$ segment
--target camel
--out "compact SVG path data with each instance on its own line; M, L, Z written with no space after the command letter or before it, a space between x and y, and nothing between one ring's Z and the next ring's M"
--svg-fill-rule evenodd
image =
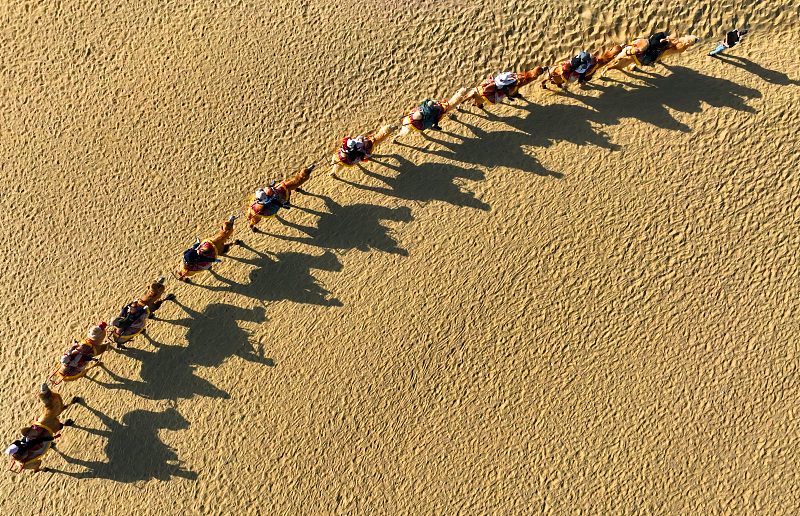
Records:
M249 223L249 228L255 232L257 223L263 218L273 217L278 212L280 208L290 208L290 198L292 191L297 189L310 178L310 174L315 165L310 166L300 169L291 180L279 182L277 185L273 182L269 187L257 189L248 206L248 211L247 216Z
M473 100L474 105L483 110L485 103L495 104L501 102L503 98L507 97L512 101L517 98L523 98L518 92L521 87L528 84L544 73L545 69L540 66L538 66L526 72L520 73L504 72L486 79L479 85L468 93L462 102Z
M666 37L661 39L659 47L652 52L648 52L653 42L648 43L648 39L638 39L623 48L621 52L602 70L601 77L605 77L610 70L619 69L626 69L633 72L638 64L639 66L648 65L652 66L657 62L661 60L667 55L674 53L682 53L699 41L698 37L690 35L681 37Z
M567 83L576 81L580 84L588 81L592 79L596 71L600 69L615 58L622 50L622 45L616 45L599 55L591 56L586 52L582 52L577 55L571 60L567 61L563 61L549 68L545 77L541 82L542 88L547 89L547 84L550 83L555 85L560 88ZM588 55L588 59L584 58Z
M385 125L375 133L365 137L359 136L355 138L347 137L343 138L341 146L332 157L331 162L331 169L327 174L331 177L337 177L337 173L341 167L345 166L350 167L362 162L368 161L375 147L388 137L398 127L391 125Z
M108 344L104 342L107 334L106 329L107 323L101 322L90 328L87 335L80 343L76 341L72 347L64 353L57 368L54 370L49 379L52 384L56 385L64 381L71 381L76 380L81 377L90 369L89 364L99 362L99 357L107 350Z
M226 254L229 250L231 246L240 245L242 241L235 240L231 243L226 243L233 234L234 222L237 216L230 216L228 220L224 222L221 229L215 236L201 241L198 238L196 242L191 248L184 252L183 257L176 267L174 272L177 279L184 282L189 283L188 277L203 271L210 270L213 263L220 261L217 257Z
M123 308L119 316L113 319L111 323L112 327L109 338L114 341L119 349L126 349L125 343L129 341L144 330L149 317L154 312L166 301L175 299L174 294L169 294L162 300L160 299L166 289L163 282L167 279L163 277L148 285L148 290L144 297L138 298Z
M42 414L29 426L21 429L22 439L13 442L6 451L13 459L11 471L18 473L26 469L31 469L35 472L48 470L41 467L42 459L51 446L54 439L61 436L55 433L59 431L64 427L73 425L72 420L67 420L62 424L59 418L60 414L72 404L82 402L80 398L73 398L70 404L65 405L60 394L51 390L47 384L43 382L38 396L43 408Z
M437 102L429 99L425 100L421 106L412 110L402 121L402 128L400 132L392 138L391 142L394 143L399 138L409 133L413 130L421 132L429 128L436 130L440 130L439 123L447 114L458 106L464 99L468 88L461 88L447 101L441 101Z

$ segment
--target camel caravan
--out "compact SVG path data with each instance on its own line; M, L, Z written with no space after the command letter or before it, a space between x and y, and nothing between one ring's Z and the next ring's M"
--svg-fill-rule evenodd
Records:
M40 387L39 400L43 410L39 417L34 420L31 425L20 430L21 438L15 441L6 449L6 453L10 455L12 459L10 470L15 473L19 473L26 469L30 469L36 472L47 470L41 467L43 457L50 449L55 439L62 435L58 433L64 427L72 426L72 420L68 420L62 423L59 418L62 412L72 404L82 402L80 398L73 398L70 404L65 405L60 394L51 390L46 382Z
M539 83L544 90L550 84L562 88L571 83L585 84L596 76L605 77L611 69L632 71L638 66L652 66L670 54L681 54L699 41L695 36L671 37L659 31L648 38L637 39L626 45L616 45L596 55L583 50L572 58L546 68L537 66L525 72L504 72L489 76L473 88L460 88L449 100L437 101L428 99L401 119L400 130L392 139L392 144L411 133L442 129L439 124L457 108L470 101L475 108L484 109L487 102L491 105L523 98L520 89L544 76ZM42 460L63 427L72 425L71 419L61 423L59 416L70 404L82 402L77 397L65 406L60 395L49 387L77 380L97 365L111 343L122 351L138 335L145 332L147 322L165 301L175 300L174 294L165 295L165 277L148 284L146 293L123 307L119 315L108 324L102 321L90 327L85 338L69 347L62 355L56 367L41 386L39 396L43 411L30 425L21 430L21 437L8 446L6 453L12 457L11 471L18 473L24 470L45 471L41 466ZM182 254L180 261L171 270L177 280L190 284L190 278L204 271L209 271L233 246L242 245L239 239L231 241L237 216L233 214L224 222L216 235L196 242ZM246 215L251 231L258 232L257 225L262 219L274 217L281 209L289 209L291 195L310 179L314 164L301 169L290 179L256 189L246 206ZM368 161L377 147L397 130L398 126L387 124L367 136L345 137L330 159L330 169L327 175L335 178L344 169ZM729 48L738 42L727 38L723 48ZM744 35L748 30L737 30L737 35Z

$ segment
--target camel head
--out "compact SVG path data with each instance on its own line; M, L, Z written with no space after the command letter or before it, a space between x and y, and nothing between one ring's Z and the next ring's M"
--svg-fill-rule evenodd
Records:
M53 393L49 387L46 382L41 384L39 396L38 396L41 402L45 407L49 409L51 407L58 396L57 393Z
M234 222L237 217L233 215L229 217L229 219L225 222L224 222L222 227L223 231L230 231L232 230L234 226Z
M675 47L682 51L687 49L699 41L698 37L691 35L679 37Z
M536 66L536 67L530 70L525 73L525 77L527 80L531 80L535 79L540 76L545 72L545 68L544 68L540 66Z
M165 292L166 288L163 283L164 282L159 281L155 281L148 285L148 291L149 289L148 295L159 297Z

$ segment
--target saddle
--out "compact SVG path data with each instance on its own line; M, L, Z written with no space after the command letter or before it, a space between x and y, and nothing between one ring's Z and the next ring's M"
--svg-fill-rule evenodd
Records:
M441 104L430 99L426 99L418 109L421 116L420 125L421 130L425 130L430 128L439 129L438 123L444 114L444 110Z
M23 438L13 442L9 449L10 451L14 447L18 450L10 454L13 459L23 464L34 460L48 452L51 442L58 436L54 436L53 432L39 423L34 422L30 429L26 432Z
M67 368L81 369L93 359L95 352L93 347L82 342L73 346L62 356L61 363ZM77 350L77 354L73 355L71 354Z
M272 188L274 193L262 200L254 199L251 207L256 214L264 216L269 216L274 215L282 208L289 209L291 206L289 200L289 193L283 183L276 184L274 180L268 187Z
M342 139L342 144L340 148L337 152L337 156L340 162L346 165L351 166L363 161L367 161L371 155L372 143L370 137L363 137L359 143L358 139L346 137Z
M637 52L637 57L640 64L652 66L661 56L671 43L668 41L662 43L661 40L667 38L667 34L663 32L659 32L650 36L647 41L647 47L640 52Z
M116 318L113 322L114 326L122 330L126 329L135 323L146 313L145 309L137 311L131 310L134 305L138 306L141 304L137 301L134 302L124 307L121 312L119 317Z
M205 241L201 243L197 243L190 249L183 253L183 261L188 265L199 265L211 263L218 261L216 258L216 251L210 242Z

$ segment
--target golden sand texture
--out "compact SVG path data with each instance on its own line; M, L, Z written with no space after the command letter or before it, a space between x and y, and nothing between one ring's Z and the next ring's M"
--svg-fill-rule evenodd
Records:
M427 97L442 99L492 73L548 65L584 49L595 51L662 29L703 38L697 46L653 69L555 93L530 85L515 104L461 109L442 129L379 148L374 160L333 180L320 167L289 210L259 225L266 233L250 234L240 219L236 234L247 243L188 286L167 279L180 304L166 304L127 353L107 352L103 368L59 390L87 401L63 414L74 419L44 463L56 472L5 476L0 505L7 514L797 514L800 510L798 447L798 304L800 66L795 51L800 5L795 1L584 4L576 2L290 2L8 3L0 10L0 210L5 214L1 352L6 366L0 432L9 443L38 412L35 393L63 350L99 319L110 319L150 281L166 274L196 237L211 236L229 214L242 213L252 190L331 153L343 135L363 134L397 120ZM752 33L722 61L705 56L728 29L749 26Z

